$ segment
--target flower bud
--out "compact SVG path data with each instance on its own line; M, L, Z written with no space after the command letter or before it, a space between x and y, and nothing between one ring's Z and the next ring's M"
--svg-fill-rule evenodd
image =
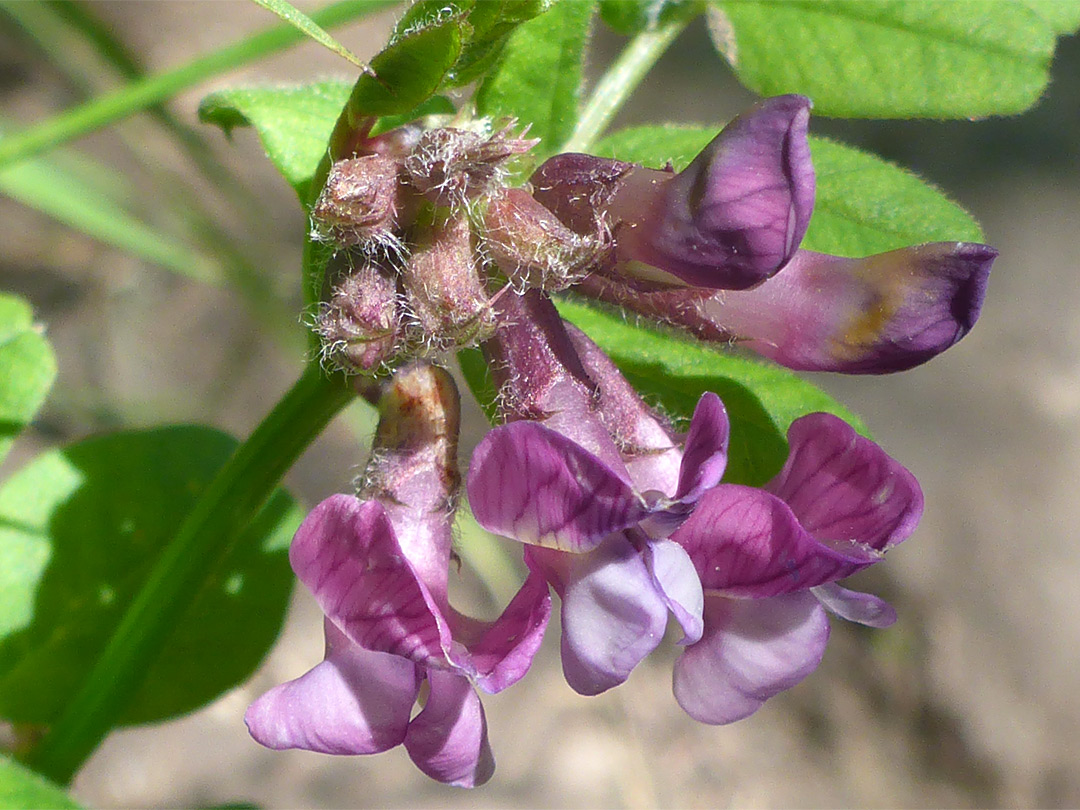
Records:
M314 324L314 329L321 339L323 360L330 366L350 372L371 373L396 354L400 341L400 316L396 290L396 281L393 272L376 261L361 256L359 266L349 268L334 288L330 297L322 306ZM350 262L357 258L347 253L340 253L341 257Z
M505 189L491 199L484 216L484 244L487 255L518 288L539 288L549 292L560 290L578 282L608 257L611 246L603 230L597 226L595 237L578 235L561 223L556 216L522 189Z
M474 345L490 336L495 329L495 317L475 261L468 218L462 213L428 226L419 226L413 230L416 245L400 270L408 313L407 338L411 352L427 353Z
M332 166L325 185L311 212L316 238L346 247L392 241L401 203L398 176L399 163L391 157L380 155L368 155L338 161Z
M510 157L527 152L538 140L507 137L508 127L489 137L470 131L448 128L433 129L425 133L404 163L405 174L411 185L437 206L457 206L486 195L493 191L504 174L503 165Z

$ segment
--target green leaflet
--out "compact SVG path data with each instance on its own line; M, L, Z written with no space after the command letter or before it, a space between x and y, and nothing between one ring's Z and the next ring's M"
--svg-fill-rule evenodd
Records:
M0 716L20 723L47 724L54 721L81 683L164 548L211 479L237 445L231 437L208 427L184 426L125 432L93 438L43 454L12 476L0 489ZM287 557L288 543L301 518L300 509L279 489L241 534L220 567L205 582L127 706L122 723L143 723L177 716L203 705L250 676L280 631L293 580Z
M25 810L30 807L39 810L78 810L81 806L66 794L64 790L36 773L6 756L0 756L0 810Z
M18 434L26 427L43 403L56 377L56 362L51 346L42 333L43 329L34 322L32 310L26 302L12 295L0 294L0 462L4 459Z
M821 138L809 138L818 182L814 211L803 248L845 256L864 256L910 245L934 241L983 241L982 231L970 215L935 188L908 171L863 151ZM597 154L660 168L670 160L679 171L719 132L719 128L666 125L630 128L611 135L597 145Z
M365 63L335 39L324 29L308 16L285 0L253 0L259 5L269 10L333 52L362 69L366 69Z
M1057 35L1080 24L1075 7L1051 2L999 2L995 0L874 0L712 0L708 18L714 42L744 85L764 96L796 92L812 97L818 114L842 117L893 118L923 117L962 118L1015 114L1032 107L1046 87Z

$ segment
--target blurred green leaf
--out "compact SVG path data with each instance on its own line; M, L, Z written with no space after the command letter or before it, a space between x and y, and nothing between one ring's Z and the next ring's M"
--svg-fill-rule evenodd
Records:
M50 157L27 160L0 170L0 192L71 227L96 239L177 273L203 282L218 284L222 282L220 267L213 261L172 236L146 224L129 213L112 197L102 193L102 184Z
M891 118L927 117L962 118L1015 114L1032 107L1046 87L1057 34L1074 24L1075 10L1049 3L988 0L877 0L713 0L708 19L715 44L747 87L764 96L799 92L813 98L817 114L844 117Z
M809 229L802 246L806 249L846 256L864 256L929 241L983 241L982 231L971 216L934 187L909 172L869 153L822 138L809 138L817 179L816 201ZM599 154L658 168L670 161L676 170L684 168L716 134L718 128L669 125L628 128L602 140L596 147Z
M307 15L285 0L252 0L257 4L267 9L295 27L309 37L333 52L364 70L368 69L365 63L335 39L324 29Z
M5 756L0 755L0 810L78 810L82 807L76 802L61 788L33 771Z
M512 35L494 69L481 83L475 96L478 113L496 118L511 117L530 125L529 136L541 138L541 143L532 154L538 161L550 154L571 135L577 122L583 73L584 50L595 9L594 3L581 0L565 0L553 9L520 26Z
M686 6L701 6L700 0L600 0L599 5L600 16L604 23L618 33L629 36L654 27L668 20L674 15L686 13Z
M722 398L731 422L731 438L725 481L758 486L768 481L780 470L787 456L786 430L794 419L812 412L825 411L836 414L865 434L866 428L856 416L829 395L785 369L682 339L641 325L635 325L614 314L574 301L557 301L562 316L578 326L607 353L644 398L684 425L703 393L711 390Z
M1016 0L1017 3L1025 6L1048 25L1057 33L1063 35L1076 33L1080 26L1080 4L1074 0Z
M466 348L458 351L457 357L463 378L488 421L494 425L497 416L496 401L497 391L482 352L479 348Z
M48 724L54 721L81 684L171 537L238 443L224 433L202 426L179 426L98 436L42 455L11 477L0 490L0 715L16 722ZM177 716L205 704L249 676L276 638L283 620L293 581L286 550L302 514L284 491L277 490L199 591L128 705L123 723L144 723Z
M12 295L0 294L0 462L4 459L18 434L27 426L43 403L55 379L57 369L54 354L40 327L35 324L30 306L22 300Z

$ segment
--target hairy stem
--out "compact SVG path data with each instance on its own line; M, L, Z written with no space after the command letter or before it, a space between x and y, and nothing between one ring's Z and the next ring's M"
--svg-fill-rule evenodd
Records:
M329 377L313 362L215 477L181 526L122 618L109 643L53 727L27 757L28 764L60 784L67 783L116 722L182 615L247 523L259 511L297 457L313 441L330 419L352 399L353 392L341 376Z

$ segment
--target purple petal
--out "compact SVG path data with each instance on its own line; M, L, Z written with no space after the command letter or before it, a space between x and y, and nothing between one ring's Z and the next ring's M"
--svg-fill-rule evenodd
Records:
M764 100L732 121L683 172L667 182L648 219L633 215L645 196L629 176L608 209L614 222L632 222L635 227L616 228L615 235L620 258L658 267L690 285L715 289L746 289L773 275L791 258L805 234L813 206L814 177L807 137L811 101L803 96L789 95Z
M676 498L686 503L696 502L705 491L719 484L726 466L729 434L729 424L725 408L717 395L710 392L703 395L696 407L685 443Z
M831 414L815 413L796 420L788 430L790 453L784 468L765 488L786 501L805 529L821 542L830 542L841 549L848 543L884 550L906 539L914 530L922 514L923 498L919 484L911 473L889 456L876 443L858 435L850 425Z
M551 601L547 583L541 574L531 572L514 598L495 622L481 622L455 613L452 623L454 639L464 645L466 652L457 649L450 654L451 661L474 678L479 687L489 693L496 693L520 680L527 671L542 640L551 612Z
M702 614L704 602L704 594L699 576L689 556L681 546L669 540L660 540L647 543L644 551L646 564L652 574L655 586L684 631L684 638L678 643L683 645L692 644L699 640L703 632Z
M659 644L665 631L667 619L667 603L655 587L653 578L640 555L623 534L613 534L592 552L570 556L570 567L562 595L562 655L563 671L569 685L580 694L596 695L623 682L635 666Z
M675 663L673 684L676 700L689 715L700 722L714 724L730 723L752 714L769 698L795 685L816 668L823 656L829 633L828 619L825 612L810 593L802 592L767 599L747 600L708 596L705 605L705 633L701 641L687 648Z
M493 774L495 765L487 737L486 721L480 698L468 680L454 673L437 670L428 670L430 690L425 707L409 725L404 744L411 758L421 771L440 782L460 787L476 787L488 781Z
M804 589L846 576L880 559L882 553L871 547L857 544L829 544L819 542L804 529L786 503L771 493L751 487L724 484L706 492L686 521L672 534L671 539L684 547L694 563L706 591L719 591L732 595L761 598Z
M375 501L362 502L352 496L334 495L315 507L298 529L290 549L290 560L297 575L313 594L325 614L354 642L368 649L399 655L419 663L445 663L443 648L449 644L449 634L442 616L427 589L400 548L393 528L382 505Z
M889 603L877 596L847 589L835 583L831 582L812 588L811 591L824 608L844 619L877 628L887 628L897 621L896 611Z
M366 650L348 640L330 621L325 620L326 656L324 661L299 678L271 689L252 704L245 714L245 722L253 738L264 746L277 750L295 748L330 754L356 755L377 753L394 747L404 740L411 712L421 681L415 664L397 656Z
M920 364L955 344L972 328L980 310L991 265L998 252L988 246L969 243L933 243L857 259L847 259L800 250L781 274L752 290L736 294L714 296L701 306L701 316L748 343L750 348L790 368L855 373L884 373L902 370Z
M609 533L636 524L649 512L628 484L598 458L559 433L532 422L517 422L491 430L473 453L467 482L468 497L477 520L486 530L527 543L576 552L592 549Z

